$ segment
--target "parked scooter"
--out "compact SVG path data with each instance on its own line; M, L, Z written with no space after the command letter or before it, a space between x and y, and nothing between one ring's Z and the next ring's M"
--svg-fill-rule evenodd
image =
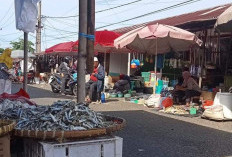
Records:
M77 93L77 73L72 73L74 74L70 74L70 78L67 82L65 90L65 92L71 95L75 95L76 97ZM49 83L51 86L52 91L55 93L59 93L61 90L62 78L60 74L56 73L52 75L49 79Z

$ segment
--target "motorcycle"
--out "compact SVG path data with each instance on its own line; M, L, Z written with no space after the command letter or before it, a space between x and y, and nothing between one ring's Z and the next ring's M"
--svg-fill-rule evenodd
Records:
M65 92L69 94L74 95L76 96L77 94L77 73L72 73L74 74L70 74L70 78L67 82L65 90ZM49 79L49 83L51 86L52 91L55 93L59 93L61 90L62 80L62 76L60 74L56 73L52 75Z

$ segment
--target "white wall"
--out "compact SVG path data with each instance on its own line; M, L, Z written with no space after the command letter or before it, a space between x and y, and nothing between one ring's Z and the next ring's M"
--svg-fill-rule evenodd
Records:
M110 55L110 59L109 72L112 73L117 73L121 74L119 73L127 74L127 68L128 58L128 54L112 53Z

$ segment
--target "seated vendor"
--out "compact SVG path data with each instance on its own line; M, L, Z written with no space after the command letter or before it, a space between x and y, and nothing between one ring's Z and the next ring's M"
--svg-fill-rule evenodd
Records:
M182 76L178 78L178 82L175 86L173 91L173 95L175 102L179 104L180 103L184 102L185 92L186 91L180 90L182 87L183 81L184 81Z
M130 77L126 75L122 74L118 77L121 79L117 81L114 86L113 89L117 91L115 92L121 92L122 94L125 90L126 91L130 90Z
M101 98L101 92L103 91L104 85L105 72L104 68L99 62L97 57L94 57L94 70L90 77L90 80L85 84L86 90L86 100L87 102L91 102L94 98L94 96L95 94L97 98L97 102L100 102Z
M192 78L190 73L187 71L185 71L182 73L183 77L184 80L182 86L178 89L181 90L185 91L185 94L186 106L190 106L189 105L192 97L196 96L200 96L201 95L201 91L196 81Z

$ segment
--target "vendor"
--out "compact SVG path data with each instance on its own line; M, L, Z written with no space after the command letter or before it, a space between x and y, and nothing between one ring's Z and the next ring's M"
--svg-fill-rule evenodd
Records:
M201 91L197 83L191 76L190 72L186 71L185 70L182 74L184 80L182 85L180 89L185 91L186 106L189 106L190 102L192 97L196 96L200 96L201 95Z
M184 102L185 92L184 90L180 90L181 87L182 89L182 85L184 80L182 76L180 77L178 77L178 81L174 88L173 93L174 98L175 102L179 104L180 103Z
M94 70L90 77L90 79L86 84L86 101L91 102L93 99L94 92L96 91L97 97L97 102L100 102L101 98L101 92L102 92L104 87L104 83L105 73L104 68L99 62L97 57L94 57Z
M122 94L125 90L126 91L130 90L130 77L126 75L122 74L118 77L121 79L117 81L114 86L113 89L117 91L115 92L121 92Z

